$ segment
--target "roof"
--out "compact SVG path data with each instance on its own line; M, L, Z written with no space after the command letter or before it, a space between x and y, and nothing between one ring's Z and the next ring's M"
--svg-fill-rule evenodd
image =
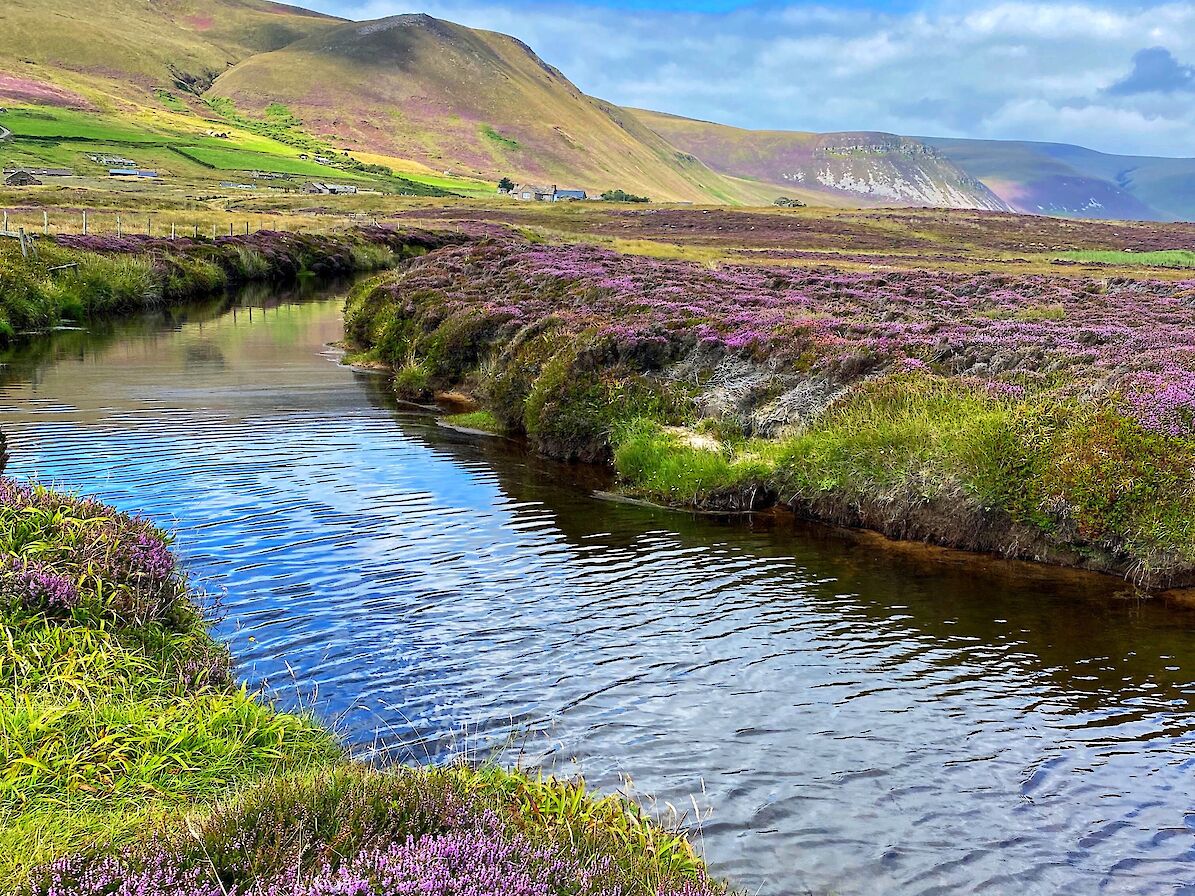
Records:
M8 176L22 171L36 176L69 176L73 175L73 170L64 168L48 168L24 167L13 169L5 169L3 173Z

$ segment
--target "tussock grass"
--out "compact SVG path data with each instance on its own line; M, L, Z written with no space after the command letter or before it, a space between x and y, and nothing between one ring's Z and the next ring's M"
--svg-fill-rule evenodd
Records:
M996 397L967 385L924 374L908 374L863 382L805 429L774 439L731 437L712 446L650 418L634 418L613 428L614 462L626 488L673 505L735 509L752 506L751 496L764 495L832 520L898 532L914 531L943 542L964 545L977 541L993 550L1012 546L1018 531L1035 534L1101 566L1116 566L1141 585L1165 583L1175 571L1195 567L1195 442L1151 433L1126 416L1114 401L1090 406L1050 396ZM990 530L979 534L966 528L979 525Z

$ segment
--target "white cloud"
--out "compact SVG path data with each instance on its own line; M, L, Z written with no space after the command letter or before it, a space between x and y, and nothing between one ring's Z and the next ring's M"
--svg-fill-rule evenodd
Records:
M1160 97L1106 91L1133 70L1134 55L1148 47L1165 47L1181 65L1195 64L1195 3L1025 2L1018 0L943 0L903 14L803 4L745 7L726 13L658 12L556 3L431 0L415 8L397 0L310 0L317 7L358 19L416 11L517 36L589 93L617 102L748 127L805 130L875 129L910 134L1074 142L1113 152L1195 156L1195 92Z

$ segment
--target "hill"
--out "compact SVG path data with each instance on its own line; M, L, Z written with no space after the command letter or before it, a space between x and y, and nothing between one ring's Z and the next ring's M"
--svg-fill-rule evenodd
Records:
M1074 145L1010 141L909 137L870 132L827 133L748 130L639 109L627 111L679 149L692 154L720 173L780 184L796 184L828 195L857 195L857 202L1000 210L1096 219L1195 220L1195 160L1105 154Z
M751 178L791 188L803 188L827 196L850 195L865 203L1001 210L1010 209L995 193L924 141L877 132L851 132L820 134L807 132L747 130L638 109L628 112L672 144L702 160L714 170L729 175Z
M54 0L8 0L0 6L0 98L86 107L124 100L160 87L182 87L201 93L222 70L254 54L275 49L335 26L342 20L266 0L89 0L84 4Z
M830 133L748 130L651 111L624 108L587 95L518 39L415 14L357 23L265 0L92 0L84 7L66 0L9 0L0 7L0 107L0 124L16 135L0 144L2 165L64 167L98 178L107 172L99 158L122 157L186 182L274 189L296 188L304 178L353 180L383 191L491 195L499 177L599 192L616 188L664 201L764 205L783 195L822 206L929 206L1117 219L1195 220L1195 160L1118 156L1061 144L912 137L869 131Z
M1195 220L1195 159L1124 156L1101 153L1074 145L1009 141L988 141L923 137L923 141L939 150L943 155L985 183L1015 210L1025 212L1116 219Z
M416 160L440 171L495 179L502 176L597 191L618 187L658 199L770 202L776 191L719 175L612 106L587 97L560 72L542 61L528 46L513 38L416 14L340 26L273 52L253 56L219 77L211 94L233 101L238 108L260 113L270 102L285 104L309 129L340 146Z

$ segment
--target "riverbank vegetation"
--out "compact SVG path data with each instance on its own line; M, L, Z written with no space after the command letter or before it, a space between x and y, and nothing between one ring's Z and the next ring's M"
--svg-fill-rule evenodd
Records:
M780 503L808 517L877 529L891 535L1119 572L1146 586L1188 583L1195 577L1195 319L1195 281L878 270L854 272L822 267L709 266L628 256L581 244L547 245L496 239L434 253L350 298L346 335L373 360L423 372L418 380L398 378L399 388L464 390L476 394L508 432L525 434L536 449L558 457L615 463L628 490L676 505L724 511L758 509Z
M37 253L25 255L16 240L0 240L0 344L65 324L81 323L93 318L165 306L256 280L290 281L302 276L334 277L389 267L399 260L459 240L460 236L378 227L363 227L337 233L308 234L261 231L229 237L168 239L134 236L65 235L36 241Z
M398 893L556 896L716 896L726 889L706 878L702 863L683 835L661 827L621 797L595 797L580 783L529 776L491 767L399 768L377 771L348 760L332 735L308 716L280 712L233 681L227 651L212 640L162 531L99 503L0 478L0 879L3 891L35 896L263 896L267 894L385 896Z

